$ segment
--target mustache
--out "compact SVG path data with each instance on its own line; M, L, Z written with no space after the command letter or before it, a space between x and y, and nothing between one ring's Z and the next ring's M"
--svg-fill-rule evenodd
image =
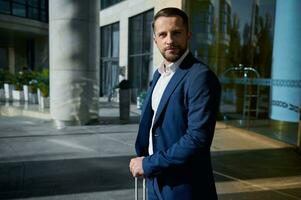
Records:
M171 45L166 47L165 46L164 50L177 49L180 47L177 45Z

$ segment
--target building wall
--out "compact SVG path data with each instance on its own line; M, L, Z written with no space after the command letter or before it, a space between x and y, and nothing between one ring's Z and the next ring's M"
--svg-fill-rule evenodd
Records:
M174 7L183 8L182 0L163 0L165 1L159 0L126 0L107 8L100 11L100 26L105 26L119 21L120 29L120 41L119 62L119 66L126 66L126 75L127 77L128 55L128 31L129 27L128 24L129 18L136 15L144 12L151 9L154 9L154 13L165 7ZM154 69L156 68L155 66L159 65L162 60L161 55L154 44L153 51L153 57Z

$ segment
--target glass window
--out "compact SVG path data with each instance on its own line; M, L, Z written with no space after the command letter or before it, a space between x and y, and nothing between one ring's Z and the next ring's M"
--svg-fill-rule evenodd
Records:
M12 15L20 17L23 17L38 20L45 22L49 21L48 20L48 0L0 0L0 13Z
M13 0L13 1L18 3L25 4L26 2L26 0Z
M25 5L24 5L13 3L12 6L13 6L12 13L13 15L22 17L26 17L26 9Z
M101 0L100 3L101 10L102 9L104 9L111 6L116 4L124 0Z
M33 7L39 7L39 0L28 0L28 5L29 5Z
M129 61L128 65L129 71L129 79L133 85L138 91L147 89L151 68L152 70L152 51L153 47L151 22L155 11L151 10L130 18L129 21Z
M104 96L102 95L108 96L109 100L114 97L114 90L113 88L118 84L119 80L119 31L119 23L116 23L102 27L101 28L100 32L101 36L100 37L101 41L100 60L100 96Z
M298 123L292 123L281 121L281 130L274 125L269 114L274 104L278 103L273 102L270 90L274 81L271 76L272 66L272 58L274 39L275 7L276 0L251 0L211 1L212 5L208 7L208 1L204 0L192 1L189 8L190 14L192 33L191 50L195 54L203 61L207 63L212 70L219 76L222 86L222 98L220 110L222 119L229 124L249 129L284 141L292 144L296 143ZM202 19L204 15L212 11L212 18L204 24ZM211 31L206 31L209 23Z
M8 67L8 55L7 48L0 48L0 69L7 69Z
M48 1L46 0L40 0L41 4L40 2L41 6L41 8L44 9L48 8L47 7Z
M46 22L47 22L48 17L48 13L47 12L42 10L40 14L41 14L40 19L41 21Z
M37 19L38 21L39 17L39 10L36 8L29 7L28 10L28 17L32 19Z
M116 58L119 57L119 23L115 24L113 24L112 27L112 57Z
M10 3L6 0L0 0L0 13L9 14L10 14Z

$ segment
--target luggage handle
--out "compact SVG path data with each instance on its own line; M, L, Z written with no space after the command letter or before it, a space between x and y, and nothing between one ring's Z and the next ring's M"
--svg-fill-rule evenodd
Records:
M139 195L138 192L138 179L139 178L135 177L135 200L138 200ZM143 200L146 200L146 181L144 177L143 180L143 190L142 194Z

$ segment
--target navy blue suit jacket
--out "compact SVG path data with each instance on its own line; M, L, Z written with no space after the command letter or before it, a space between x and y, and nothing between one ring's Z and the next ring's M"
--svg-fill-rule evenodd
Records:
M160 76L158 71L155 72L142 109L142 115L136 142L136 151L138 156L146 156L143 161L143 169L146 177L155 180L157 187L155 188L160 195L160 199L169 200L185 200L200 199L213 200L217 198L210 156L210 148L213 138L216 121L216 117L219 106L221 88L218 80L214 73L204 64L196 59L189 53L184 59L168 84L161 99L154 121L152 132L154 155L148 156L149 136L153 115L153 111L151 107L151 98L153 90Z

